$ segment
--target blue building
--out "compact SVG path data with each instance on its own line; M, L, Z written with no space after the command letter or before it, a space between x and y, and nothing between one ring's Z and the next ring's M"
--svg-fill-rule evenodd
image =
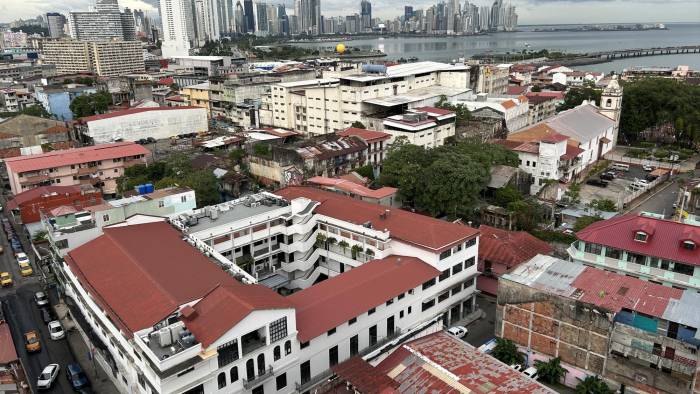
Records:
M57 86L48 86L44 87L37 87L35 93L35 97L48 112L53 115L59 120L68 121L73 119L73 115L69 107L71 102L77 97L86 94L92 94L97 92L96 87L80 86L69 87Z

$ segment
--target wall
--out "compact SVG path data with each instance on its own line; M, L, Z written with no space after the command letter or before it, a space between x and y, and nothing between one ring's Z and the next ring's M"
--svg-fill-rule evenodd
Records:
M155 110L91 121L87 123L87 135L93 139L95 143L107 143L121 138L127 141L135 141L150 137L160 140L183 134L195 132L199 133L208 131L207 110L203 108L197 108L187 109L183 108L174 110Z

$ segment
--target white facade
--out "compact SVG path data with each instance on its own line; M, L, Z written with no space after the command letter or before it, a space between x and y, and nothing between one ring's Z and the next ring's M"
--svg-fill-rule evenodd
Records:
M160 12L163 30L163 37L161 49L163 57L167 58L175 56L185 56L189 55L190 44L193 38L191 34L193 30L191 23L192 19L190 3L186 0L160 0Z
M348 318L345 322L301 343L298 317L294 308L261 309L253 311L208 345L195 341L181 349L169 344L170 333L185 338L184 326L191 315L187 306L197 308L197 300L180 307L156 326L139 331L131 339L116 327L66 264L62 264L67 283L66 292L75 300L95 334L105 343L118 372L113 380L122 393L181 393L192 389L205 393L303 392L328 377L331 362L342 362L356 352L366 352L399 335L424 329L426 323L443 318L456 320L473 311L474 300L478 236L474 235L439 250L393 238L390 232L348 222L313 212L319 203L302 197L286 202L274 195L263 193L252 197L222 204L171 218L173 224L183 230L190 242L224 267L241 276L244 283L265 283L271 277L281 275L288 279L287 288L305 288L311 286L320 273L334 276L368 261L394 255L414 257L443 273L390 299L383 300L367 311ZM231 261L246 247L255 260L251 268L256 277L245 273ZM345 250L338 246L316 247L319 233L349 243ZM351 245L360 245L363 251L350 256ZM367 255L366 249L372 249L374 256ZM162 338L162 332L168 333L164 343ZM263 279L264 271L273 274ZM283 262L278 260L280 255L286 256ZM280 331L282 321L285 329Z
M109 116L102 119L98 116L93 120L87 118L83 130L83 134L92 139L96 144L110 142L118 140L135 141L151 137L157 140L165 139L175 136L192 133L199 133L208 131L207 111L203 108L175 107L166 109L154 108L137 112L126 110L124 115Z
M463 104L469 111L474 112L474 116L494 117L504 119L507 130L510 132L516 131L528 125L528 119L529 105L526 96L518 96L517 98L501 97L491 97L484 93L480 93L467 100L456 100L452 103L456 105Z

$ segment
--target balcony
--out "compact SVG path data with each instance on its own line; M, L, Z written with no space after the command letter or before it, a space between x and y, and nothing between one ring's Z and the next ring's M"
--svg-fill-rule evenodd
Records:
M268 366L268 368L264 371L250 380L246 379L242 380L244 388L248 390L257 385L263 382L274 375L274 371L272 366Z

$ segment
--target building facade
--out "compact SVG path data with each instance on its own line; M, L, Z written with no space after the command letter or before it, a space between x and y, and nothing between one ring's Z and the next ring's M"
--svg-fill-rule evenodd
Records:
M134 41L83 41L64 39L46 41L44 45L44 58L46 63L55 65L58 74L94 73L100 76L118 76L133 73L143 72L145 68L142 46L140 42Z

